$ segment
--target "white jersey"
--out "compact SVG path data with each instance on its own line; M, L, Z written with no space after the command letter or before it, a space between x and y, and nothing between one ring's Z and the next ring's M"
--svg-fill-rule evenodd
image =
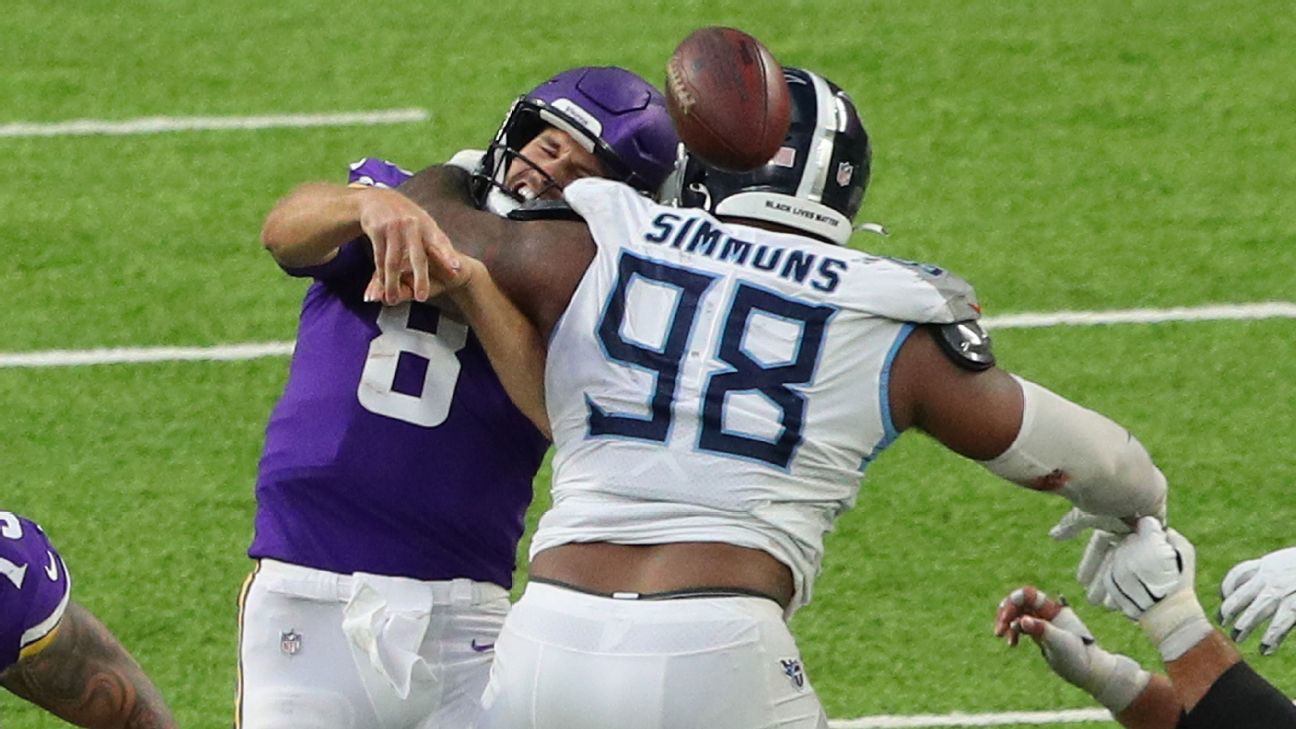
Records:
M658 206L621 183L584 178L566 187L567 202L587 221L598 250L550 340L545 387L556 452L552 485L553 506L541 519L530 553L565 543L599 541L633 544L716 541L764 550L790 567L797 586L791 610L807 602L821 563L824 536L839 515L854 504L863 470L897 435L889 414L889 365L914 323L963 321L978 318L974 294L964 281L933 267L883 258L804 237L720 222L703 211Z

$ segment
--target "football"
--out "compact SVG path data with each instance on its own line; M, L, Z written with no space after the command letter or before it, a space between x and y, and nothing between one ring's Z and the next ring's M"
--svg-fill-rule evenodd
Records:
M737 172L753 170L767 163L779 149L786 136L790 121L790 93L780 64L763 44L748 34L733 28L710 26L694 31L677 46L667 66L666 93L668 110L681 140L690 151L716 167Z

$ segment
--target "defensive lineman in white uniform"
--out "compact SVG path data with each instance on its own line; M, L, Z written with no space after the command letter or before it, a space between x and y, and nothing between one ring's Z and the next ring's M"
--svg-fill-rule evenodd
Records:
M1164 514L1166 482L1136 439L1106 418L995 367L971 288L942 270L843 249L868 177L869 145L852 103L838 88L812 73L788 68L794 119L782 154L760 171L742 175L721 172L685 155L677 172L681 209L652 204L613 182L580 181L567 187L566 200L584 222L513 223L488 219L462 204L453 174L429 171L406 188L470 257L455 253L435 222L394 246L376 284L394 296L407 268L417 295L428 293L427 263L474 326L511 392L528 409L544 400L555 439L553 508L543 517L532 547L531 583L505 623L484 701L483 727L677 729L827 726L783 618L808 601L821 560L823 535L855 499L861 470L904 429L917 427L1011 481L1065 496L1087 514L1114 517ZM541 391L538 365L548 350Z
M718 541L769 551L795 573L796 607L807 602L823 551L823 537L836 517L854 504L862 471L898 435L889 413L888 372L899 346L918 323L954 323L978 318L973 290L953 275L844 248L832 248L808 237L722 223L703 210L663 209L623 186L581 183L569 187L565 199L588 223L599 250L552 337L545 386L555 442L553 507L542 519L531 553L569 542L607 541L651 545L665 541Z

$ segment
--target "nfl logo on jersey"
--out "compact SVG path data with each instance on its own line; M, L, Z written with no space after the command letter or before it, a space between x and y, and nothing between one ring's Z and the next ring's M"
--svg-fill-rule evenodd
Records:
M290 630L286 632L281 632L280 643L281 650L285 655L294 656L301 650L301 635L294 630Z
M805 681L805 677L803 669L799 659L780 659L780 664L784 672L797 690L804 689Z

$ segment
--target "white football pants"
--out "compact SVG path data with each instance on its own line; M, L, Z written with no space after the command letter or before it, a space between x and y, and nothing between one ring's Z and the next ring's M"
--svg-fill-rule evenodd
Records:
M496 640L509 608L508 592L498 585L462 580L431 582L364 574L344 575L263 559L245 585L241 599L239 687L236 726L241 729L466 729L480 711L480 698L488 678Z
M798 650L775 601L754 597L694 597L665 600L635 600L596 596L542 583L531 583L509 615L499 638L490 683L482 699L481 729L824 729L828 721L801 665Z

